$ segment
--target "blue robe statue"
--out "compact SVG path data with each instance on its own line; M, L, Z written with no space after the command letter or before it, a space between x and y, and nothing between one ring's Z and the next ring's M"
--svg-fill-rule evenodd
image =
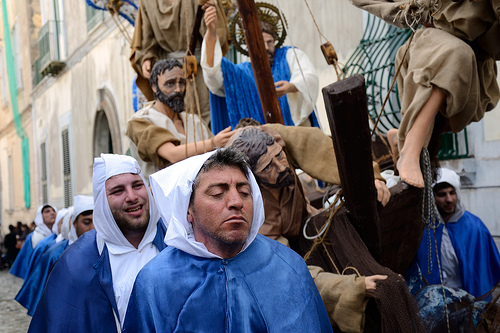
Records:
M301 257L285 246L258 234L254 241L243 251L232 259L218 259L197 257L173 247L169 247L145 265L137 277L127 311L123 332L319 332L332 332L330 321L322 300L305 263Z
M211 126L213 133L217 133L228 126L235 127L240 119L249 117L258 121L262 124L266 123L263 113L257 88L250 61L235 65L225 58L222 58L221 68L223 73L224 83L225 98L210 93L211 115ZM274 60L271 68L274 82L283 80L288 82L291 76L289 67L286 57L287 52L290 47L281 47L276 49ZM283 117L284 125L290 126L294 126L286 94L278 99ZM313 126L320 127L314 113L311 114Z
M102 252L99 256L96 240L96 231L92 230L85 233L67 249L56 263L49 277L47 284L33 316L28 332L39 333L43 332L102 333L116 332L119 324L118 313L112 282L112 278L107 247L105 245ZM166 246L163 241L166 230L164 225L160 220L157 225L157 232L153 243L161 252Z

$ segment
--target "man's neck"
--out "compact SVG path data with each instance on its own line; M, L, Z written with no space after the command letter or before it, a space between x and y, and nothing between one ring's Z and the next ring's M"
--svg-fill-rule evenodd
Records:
M132 232L124 233L123 234L128 241L137 249L143 238L145 234L145 230L143 231L136 231Z
M440 213L442 219L445 224L449 221L454 214L456 212L454 212L450 214L442 213Z
M156 100L153 106L157 111L163 113L173 121L180 118L172 109L158 100Z

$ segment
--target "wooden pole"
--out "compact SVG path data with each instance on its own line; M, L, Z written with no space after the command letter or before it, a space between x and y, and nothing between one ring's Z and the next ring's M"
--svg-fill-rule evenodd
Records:
M349 219L362 238L374 258L379 261L381 252L379 222L377 211L377 195L375 186L371 148L371 139L370 130L368 125L366 91L363 75L357 75L332 84L322 89L325 105L333 140L342 188Z
M245 38L248 49L254 75L265 119L267 123L284 123L280 107L276 93L270 64L265 47L257 9L253 0L236 0L244 29Z
M202 10L202 6L198 6L196 13L195 20L193 26L189 44L189 50L192 55L196 54L195 53L196 46L197 42L203 38L199 32L202 20L204 15L204 11Z

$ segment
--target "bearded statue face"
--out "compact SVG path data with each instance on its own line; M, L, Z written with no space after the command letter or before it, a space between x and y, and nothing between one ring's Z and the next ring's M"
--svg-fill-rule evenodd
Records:
M170 70L166 70L163 74L158 75L158 83L157 87L154 87L154 98L173 110L176 114L184 111L184 98L186 90L186 80L180 67L174 67Z
M287 157L283 151L282 146L275 142L273 145L267 147L267 152L259 158L254 168L254 173L259 182L260 183L266 186L275 188L278 187L285 187L291 185L294 181L293 173L288 163Z

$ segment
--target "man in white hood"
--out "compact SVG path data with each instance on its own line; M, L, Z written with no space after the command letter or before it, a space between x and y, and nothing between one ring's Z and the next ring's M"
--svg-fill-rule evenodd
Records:
M422 241L417 254L417 260L423 276L429 284L441 284L440 271L436 254L436 246L439 250L439 260L441 265L444 285L450 287L463 289L477 298L482 296L495 286L500 280L500 256L496 245L488 229L478 217L465 210L461 202L459 191L460 187L460 177L452 170L442 167L438 172L438 177L433 187L436 199L436 204L443 223L433 232L426 227Z
M305 263L301 257L285 246L257 233L264 220L263 202L257 183L246 162L245 155L231 147L184 160L154 174L149 178L162 218L167 222L168 228L165 240L168 248L148 263L138 275L130 301L123 332L331 332L332 328L325 308Z
M120 332L133 284L140 269L166 246L163 241L165 229L149 190L146 186L137 161L130 156L107 154L103 154L94 161L93 186L94 201L93 222L95 229L87 232L66 250L56 263L48 280L43 296L39 303L28 332ZM58 297L46 297L46 295L58 295Z
M27 236L24 244L14 262L12 267L9 272L14 275L23 279L26 278L33 264L55 241L56 235L52 232L52 228L56 220L57 210L54 206L46 204L40 206L37 210L36 216L34 221L36 225L36 229L32 233Z

